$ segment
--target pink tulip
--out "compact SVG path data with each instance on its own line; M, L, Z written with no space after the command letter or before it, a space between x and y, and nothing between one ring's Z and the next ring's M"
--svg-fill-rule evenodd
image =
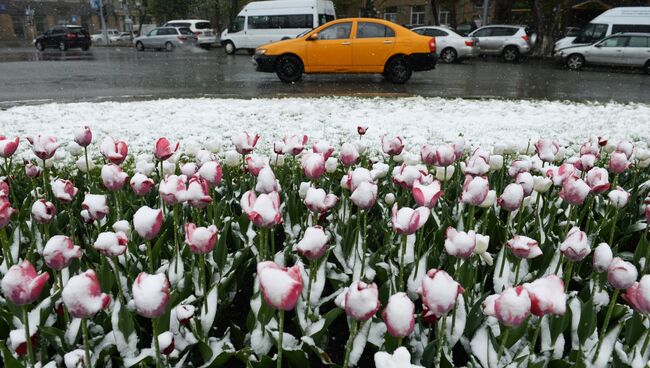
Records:
M173 146L166 137L162 137L157 139L155 143L154 154L155 158L160 161L164 161L171 157L179 148L179 141Z
M462 157L465 151L466 145L466 143L464 137L460 136L456 139L456 141L450 145L454 150L455 155L455 159L458 160Z
M358 135L362 136L366 134L368 128L369 127L364 125L360 125L358 126L357 127L357 131Z
M180 166L180 168L181 174L186 175L184 176L190 177L194 176L198 171L198 167L196 163L192 162L188 162Z
M498 205L505 210L509 211L513 211L518 210L521 206L522 202L524 198L524 190L521 184L514 183L509 183L505 188L502 194L497 200Z
M616 147L615 152L619 152L625 154L626 158L629 159L632 155L634 150L634 146L631 142L623 140L624 141L620 141Z
M140 316L148 318L155 318L159 317L165 313L167 305L170 299L170 285L166 276L162 273L151 275L145 272L141 272L137 277L132 287L132 292L135 305L136 311Z
M198 171L198 173L201 177L207 181L208 185L212 188L218 187L221 183L222 179L222 168L219 162L215 161L210 161L203 163Z
M2 197L0 194L0 229L4 228L10 221L13 213L17 212L17 210L11 207L11 203L6 195Z
M48 240L43 250L43 257L46 265L53 270L61 270L69 266L73 260L81 258L83 252L79 246L74 245L72 241L69 237L60 235L55 235Z
M101 175L104 187L110 191L117 191L122 189L128 179L128 175L118 166L114 164L110 163L103 166L101 170Z
M368 210L373 207L376 202L378 189L376 184L369 182L362 182L352 193L350 196L350 200L361 210Z
M593 265L594 269L598 272L603 272L607 271L613 259L613 254L611 249L607 243L600 243L594 251L593 261Z
M304 149L304 147L308 140L308 136L306 135L298 136L300 135L294 135L292 136L288 136L283 139L282 148L282 154L290 154L294 156L299 155Z
M151 240L157 236L160 230L163 221L162 210L160 209L153 209L147 206L143 206L136 211L133 217L133 223L135 231L143 238L146 240Z
M175 308L176 312L176 316L179 323L185 325L189 324L190 321L194 315L195 311L195 307L193 305L187 304L184 304L180 305Z
M480 176L484 175L489 172L490 167L489 162L490 156L488 152L478 148L473 152L473 154L466 160L464 173L475 176Z
M473 253L476 246L476 235L474 231L465 232L463 231L458 231L452 227L447 227L446 232L446 238L444 244L445 249L448 254L463 259L469 258Z
M359 161L360 154L356 146L350 143L344 143L340 151L339 157L341 161L344 166L351 166L357 163L358 159Z
M93 220L100 220L104 218L109 212L109 208L107 204L107 200L106 195L102 195L90 194L86 194L83 202L82 203L82 208L87 211L87 215Z
M567 296L564 290L564 283L561 278L555 275L549 275L544 277L523 285L529 296L531 304L530 309L532 314L540 317L547 314L563 315L566 311L566 302Z
M59 179L55 179L50 183L51 187L53 193L55 198L62 202L67 203L71 202L74 198L78 192L78 188L74 187L74 184L69 180Z
M517 174L515 178L515 183L521 185L525 197L529 196L532 192L534 188L534 179L532 175L528 172L524 172Z
M305 204L310 211L317 213L322 213L326 212L335 206L338 200L337 196L333 194L327 194L324 190L319 188L309 187L304 200Z
M459 294L463 293L464 290L459 283L454 280L450 275L443 270L435 269L430 269L423 278L420 287L417 291L422 297L422 304L428 309L428 313L439 317L445 315L453 309Z
M609 201L612 206L618 209L625 207L627 204L631 194L619 186L617 188L609 192L608 195Z
M301 161L301 165L303 169L305 175L308 179L313 180L317 180L324 174L325 170L325 160L323 155L318 153L307 153L302 156Z
M0 157L4 158L8 158L12 156L16 151L18 147L20 139L21 138L17 137L13 141L4 136L0 135Z
M418 207L416 210L408 207L404 207L398 210L398 206L396 202L392 208L392 224L393 230L399 234L408 235L413 234L418 230L424 226L429 216L429 209L425 207Z
M494 307L495 317L503 324L509 326L518 326L531 314L531 301L528 293L523 286L516 286L518 287L506 289L499 297L494 300Z
M586 172L590 170L594 167L597 160L597 156L592 154L583 154L574 164L574 165L578 170Z
M408 336L413 332L415 319L414 316L415 305L404 292L398 292L390 297L386 306L382 314L382 317L386 325L388 333L393 337L402 338Z
M362 281L354 281L344 292L343 299L340 306L344 309L348 317L358 321L365 321L373 317L380 307L380 302L378 298L378 289L376 283L367 284Z
M25 165L25 173L27 177L31 178L35 178L39 176L41 172L41 171L40 167L28 162L26 162Z
M513 238L507 241L507 245L511 250L514 255L519 258L531 259L542 255L542 252L539 246L537 241L525 236L515 235Z
M569 176L563 183L559 195L563 200L572 205L582 205L591 190L590 186L586 184L583 180L576 176Z
M322 257L326 252L329 239L321 226L316 225L307 228L302 239L294 246L294 249L309 260L316 260Z
M585 232L581 231L579 227L573 227L569 232L566 237L564 241L560 246L560 250L564 255L564 256L573 261L580 261L586 257L591 251L590 242Z
M107 160L116 165L120 165L126 158L128 154L128 146L125 142L120 140L116 141L111 138L112 137L107 137L102 143L100 147L100 152L104 157Z
M638 275L638 272L636 268L632 263L625 261L618 257L615 257L610 264L607 271L607 277L608 281L614 288L619 289L626 289L632 286L636 280Z
M456 161L456 156L453 147L447 145L443 145L435 147L430 145L424 145L421 150L420 154L422 162L428 165L439 167L446 167L451 165Z
M274 192L257 196L254 191L248 191L243 194L240 203L243 211L247 214L249 219L258 227L272 227L278 224L282 223L282 214L280 208L280 197L278 193Z
M359 185L364 182L374 183L372 175L370 171L364 168L357 168L353 171L348 173L344 178L347 188L353 193Z
M10 192L9 185L6 180L6 178L0 178L0 197L5 197L9 196Z
M140 173L135 173L130 181L130 185L132 190L136 195L140 196L144 196L148 194L155 185L155 182L150 178Z
M402 138L398 136L391 138L386 138L386 136L381 136L381 143L383 152L391 156L395 156L401 154L404 148L404 144Z
M95 249L105 256L110 257L116 257L123 254L126 250L128 242L128 238L125 233L121 232L103 232L98 234L97 238L93 245Z
M209 188L208 184L206 180L197 176L193 176L195 177L190 178L185 196L186 200L192 207L197 208L204 208L212 202L212 198L209 194Z
M261 170L269 165L268 158L263 156L256 155L252 155L245 158L246 165L246 170L254 176L258 176L258 175Z
M622 296L636 311L642 314L650 314L650 275L644 275L639 282L635 282L632 286L630 286Z
M90 145L92 142L93 135L91 130L89 126L85 126L76 130L74 133L74 140L78 145L82 147L86 147Z
M248 132L245 131L232 137L232 141L235 146L237 152L243 155L248 154L252 152L260 137L260 136L256 134L251 136Z
M33 137L26 138L32 145L32 149L35 155L42 160L44 160L52 158L56 152L57 148L61 145L57 141L55 137L49 136L44 136L40 135Z
M183 175L168 175L164 180L160 182L159 187L159 192L164 202L168 205L172 205L181 203L186 202L187 198L187 189L186 185L187 181L187 177Z
M334 153L335 149L336 148L332 146L326 141L322 140L318 140L312 143L312 152L322 154L324 161L328 160L329 157Z
M553 162L558 152L560 147L558 142L556 140L548 139L539 139L535 144L536 153L542 161L547 162Z
M487 197L490 190L488 180L484 177L480 176L476 176L466 175L460 199L463 203L471 205L479 206L484 202Z
M281 187L278 179L277 180L271 167L267 165L262 168L259 172L257 176L257 182L255 188L256 191L260 193L264 193L268 194L274 192L281 192Z
M528 172L532 169L532 164L530 160L528 159L519 159L512 161L509 168L508 167L508 172L509 176L514 177L518 174L524 172Z
M175 347L174 336L170 331L167 331L157 336L158 341L159 345L160 353L167 356L174 352Z
M4 297L15 305L20 306L30 304L37 300L44 288L49 278L49 273L43 273L37 276L36 271L32 265L28 260L24 260L22 263L14 265L9 269L2 279L0 284Z
M295 306L301 294L303 287L299 266L295 265L289 269L278 266L275 262L269 261L257 263L257 271L258 279L261 291L266 304L273 308L288 311L292 310Z
M49 202L44 199L39 199L32 205L31 212L33 219L39 224L49 224L55 216L56 212L56 208L53 203Z
M573 164L565 163L558 167L553 167L546 170L546 176L552 179L554 185L559 186L563 184L566 179L573 176L576 172L576 168Z
M70 279L64 288L62 294L62 299L71 316L75 318L91 318L99 312L106 309L109 305L111 301L111 296L101 292L101 288L96 273L92 270L88 270L83 273L72 277Z
M441 185L439 181L435 180L428 184L423 184L421 180L417 180L413 185L412 191L412 195L417 205L420 206L426 207L431 209L434 208L439 198L443 195L443 191L441 189Z
M405 189L411 189L416 181L417 181L428 176L427 172L422 170L415 166L403 164L400 166L394 168L392 175L393 182L401 187Z
M195 254L206 254L210 252L214 249L218 238L217 229L215 225L211 225L208 227L198 227L192 223L185 223L186 244L189 246L191 252Z
M587 173L586 181L590 188L590 191L594 194L599 194L607 191L610 187L609 179L607 170L599 167L595 167L590 170Z
M600 150L598 146L600 144L595 144L590 141L589 142L585 142L581 147L579 151L580 156L586 155L590 155L599 156L600 152Z
M625 153L621 152L616 152L616 151L611 154L610 159L608 166L609 171L618 174L624 173L630 165L628 158Z

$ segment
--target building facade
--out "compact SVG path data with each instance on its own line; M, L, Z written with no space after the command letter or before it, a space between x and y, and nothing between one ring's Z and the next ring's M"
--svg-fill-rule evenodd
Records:
M430 0L376 0L374 5L379 17L406 26L411 27L435 24ZM454 26L473 22L477 25L480 25L483 12L483 0L460 0L458 1L438 1L438 8L437 12L438 24ZM488 17L492 16L494 12L494 2L491 1L488 11Z

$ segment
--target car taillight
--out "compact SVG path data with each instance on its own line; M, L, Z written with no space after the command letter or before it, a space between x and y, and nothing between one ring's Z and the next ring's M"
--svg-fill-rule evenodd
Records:
M474 41L472 40L466 40L465 43L466 46L474 46Z
M183 41L187 40L187 36L177 36L178 39Z
M199 31L198 31L194 33L196 37L197 36L199 36L203 33Z
M429 42L429 46L431 54L436 52L436 41L435 37L432 37Z
M66 33L66 38L71 39L75 38L78 36L74 33L68 33L67 35Z
M523 35L525 36L521 36L523 40L527 42L529 41L529 36L527 35Z

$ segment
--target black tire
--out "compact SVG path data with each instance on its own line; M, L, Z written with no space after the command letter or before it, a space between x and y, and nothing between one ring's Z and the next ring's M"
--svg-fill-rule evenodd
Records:
M247 50L248 54L249 55L251 56L255 54L255 49L249 49Z
M515 46L508 46L503 50L502 55L503 59L507 62L516 62L519 60L520 54L518 48Z
M137 51L144 51L144 46L142 42L138 41L137 43L136 41L135 47Z
M45 48L43 44L39 41L38 41L35 43L35 47L40 51L44 51Z
M88 51L90 47L90 45L85 45L87 46L82 46L82 51Z
M577 71L581 69L585 64L585 60L583 56L579 54L572 54L567 57L566 62L567 67L571 70Z
M278 58L275 65L276 74L280 80L286 83L293 83L299 81L302 77L303 72L304 68L302 61L297 56L291 55L283 55Z
M443 49L440 54L440 59L445 63L450 64L454 63L458 61L457 51L453 48L449 47L444 49Z
M170 52L174 50L175 46L170 42L166 42L165 45L165 51Z
M226 54L231 55L235 54L237 50L234 44L230 41L229 41L224 44L224 50Z
M60 41L58 47L60 51L66 51L68 48L67 44L63 41Z
M648 60L645 65L644 68L645 73L649 75L650 75L650 60Z
M205 44L200 46L206 50L210 50L211 48L211 44Z
M390 59L387 63L384 70L384 77L391 82L395 84L403 84L407 82L410 78L412 74L412 69L409 63L403 56L398 56Z

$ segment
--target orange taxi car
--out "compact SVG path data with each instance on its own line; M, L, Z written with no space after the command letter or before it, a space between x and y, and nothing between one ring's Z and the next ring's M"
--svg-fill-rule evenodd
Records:
M407 82L410 78L413 71L434 70L436 62L436 45L435 38L420 35L389 21L371 18L346 18L327 23L296 38L263 45L256 49L253 59L257 72L274 72L283 82L295 82L301 79L303 73L380 73L391 82L399 84Z

